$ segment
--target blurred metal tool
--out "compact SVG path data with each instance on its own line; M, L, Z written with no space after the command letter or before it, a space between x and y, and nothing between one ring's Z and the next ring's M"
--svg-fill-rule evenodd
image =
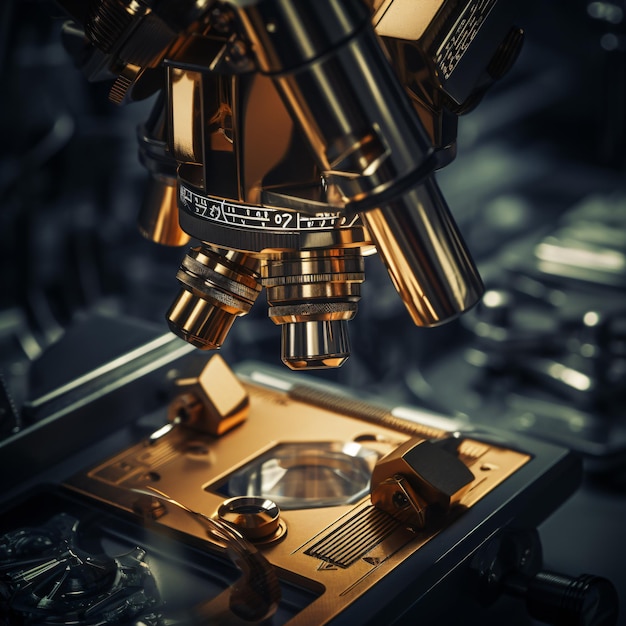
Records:
M599 408L623 396L626 386L626 310L604 313L590 310L574 317L542 300L529 301L528 297L509 289L487 290L482 302L473 314L467 318L466 325L474 335L473 345L465 352L469 363L495 372L512 374L525 378L570 400L577 406L588 408Z
M555 229L535 245L533 253L536 270L549 279L555 279L565 282L572 281L590 285L622 289L626 286L626 198L619 194L610 197L592 196L583 200L580 205L566 213Z

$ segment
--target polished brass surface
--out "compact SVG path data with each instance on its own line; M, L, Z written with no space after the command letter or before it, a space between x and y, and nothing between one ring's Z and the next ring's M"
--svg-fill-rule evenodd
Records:
M170 404L168 411L168 418L170 422L179 424L186 428L213 435L219 436L243 422L247 417L249 406L249 399L246 391L220 355L213 355L197 377L177 379L175 385L177 394Z
M416 530L425 528L427 524L428 503L413 487L407 477L398 474L390 477L378 483L372 492L372 503L379 509L386 512L394 518Z
M286 366L293 370L335 368L343 365L350 355L350 343L346 321L340 320L324 320L289 322L282 326L281 335L281 359ZM300 317L301 311L295 311L295 317ZM354 312L350 312L351 317Z
M184 339L195 347L206 350L218 349L222 346L235 320L236 315L224 309L219 302L214 301L203 295L198 295L186 289L182 289L167 312L167 321L172 332Z
M254 541L260 540L265 541L277 538L284 533L280 523L280 512L278 506L273 502L265 498L240 496L226 500L218 508L217 515L220 519L236 528L247 539Z
M139 215L138 222L139 229L143 236L159 244L176 247L186 245L191 237L180 228L178 217L177 194L176 180L162 176L152 176L148 183L148 189Z
M372 503L416 529L421 529L431 521L429 513L433 512L436 517L447 513L451 507L460 503L463 495L467 492L475 477L457 454L443 447L441 443L448 443L451 439L445 439L438 442L417 440L409 440L389 453L379 461L372 474Z
M416 10L415 0L373 0L374 15L373 20L377 33L381 36L410 40L418 40L423 36L424 32L444 3L444 0L420 0L419 10Z
M202 106L200 87L202 76L201 72L195 72L169 67L168 72L168 105L170 129L171 134L170 139L172 153L179 162L202 162L202 122L201 118Z
M293 2L285 2L266 14L256 6L241 10L243 24L261 68L270 74L289 111L316 157L318 165L327 183L338 188L348 204L358 211L412 318L418 325L433 326L453 319L476 303L482 294L482 283L458 230L432 177L426 177L435 162L435 149L405 89L396 79L383 49L377 44L374 30L363 26L363 20L356 3L347 3L341 6L342 37L330 44L326 37L298 36L300 46L294 58L283 53L283 42L272 36L268 24L279 24L282 34L287 30L285 14L289 13L293 26L310 21L318 9ZM414 36L421 35L425 23L440 7L428 5L419 18L423 21ZM401 7L388 4L376 7L381 15ZM339 9L335 2L323 3L331 14ZM289 71L296 64L298 71Z
M386 207L365 212L362 217L386 265L391 278L415 324L421 326L436 326L453 319L473 306L478 302L484 290L481 278L463 242L436 182L431 177L400 199Z
M163 493L203 515L215 517L226 499L232 497L225 486L235 474L261 458L271 458L277 446L299 443L301 454L293 455L294 463L299 458L318 469L326 463L321 452L315 456L315 446L322 442L342 447L367 448L374 457L385 455L408 441L410 447L421 441L394 428L358 419L363 402L353 401L357 411L349 411L349 398L343 403L348 412L295 400L286 393L241 380L250 400L248 419L219 438L178 426L150 446L141 441L66 482L70 489L132 513L137 494L131 490L156 486ZM269 562L292 581L321 595L289 622L290 626L304 626L329 623L359 597L371 590L396 567L419 554L420 549L462 520L463 515L527 463L531 457L522 452L468 438L459 442L458 455L474 478L447 515L437 524L416 533L374 505L366 491L355 501L345 502L340 499L332 505L310 509L305 499L288 509L281 509L280 517L287 530L278 541L254 542ZM222 550L190 516L165 502L166 512L152 522L188 534L203 542L207 550ZM244 495L274 499L262 493L255 492ZM422 498L427 506L426 497L417 493L415 498ZM310 445L310 453L302 452Z
M139 160L149 173L147 188L142 204L138 220L139 229L143 236L159 244L169 246L182 246L189 242L190 236L181 229L179 222L177 183L177 162L169 148L169 127L164 99L157 99L149 119L137 128L137 137L139 145Z
M170 309L167 316L171 330L197 347L204 349L220 348L236 317L247 313L254 303L261 289L258 279L258 261L247 255L234 252L223 252L203 246L198 246L189 250L181 265L177 277L183 287Z
M359 247L361 256L376 248L413 321L420 326L435 326L453 319L475 304L482 294L482 282L432 175L455 157L457 116L475 107L488 87L509 69L523 41L519 29L510 29L514 0L320 0L311 3L294 0L161 1L157 3L93 0L81 16L89 50L80 61L90 80L114 79L111 98L121 104L160 93L164 109L158 132L146 134L143 161L155 179L140 228L156 241L176 246L184 239L171 213L174 191L170 182L176 176L180 229L212 251L207 263L189 254L177 276L183 288L167 315L172 330L194 345L209 350L221 347L235 318L246 313L256 299L261 267L273 267L279 257L300 259ZM282 360L291 368L336 367L345 362L350 350L345 322L355 315L362 270L311 270L302 262L299 268L281 270L280 276L264 276L272 320L283 326ZM240 263L215 260L230 251L253 259L257 266L225 281L208 276L219 266ZM59 0L72 14L73 2ZM236 284L247 285L240 294Z
M262 265L262 283L266 289L270 320L283 327L281 359L290 369L309 369L341 366L350 355L349 335L346 322L353 318L357 311L357 303L360 297L360 284L364 279L364 261L359 249L322 249L270 256Z

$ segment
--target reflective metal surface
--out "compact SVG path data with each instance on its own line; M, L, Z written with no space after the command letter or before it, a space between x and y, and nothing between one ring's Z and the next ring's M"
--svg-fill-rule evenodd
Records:
M304 262L284 275L290 280L301 274L302 287L296 295L284 296L276 284L266 282L271 320L303 327L282 329L282 360L292 369L327 369L341 366L351 353L346 323L356 314L356 283L364 281L363 268L357 280L334 270L330 279L305 273L308 255L331 256L378 252L416 325L437 325L453 319L477 303L484 287L432 174L455 158L456 116L474 107L488 87L510 69L522 39L510 37L513 1L416 4L410 16L403 1L370 3L363 0L324 0L305 4L289 0L265 2L176 3L169 0L156 6L92 0L82 12L68 0L59 0L77 22L65 30L69 50L83 48L78 62L92 80L113 78L108 98L119 105L156 96L151 117L139 135L142 159L151 175L151 190L141 217L141 229L150 239L166 245L181 245L187 235L199 240L214 258L197 266L194 246L177 277L185 286L168 313L170 328L193 345L205 349L221 348L235 318L247 313L257 296L237 294L237 277L227 286L205 285L207 266L229 266L216 257L243 254L272 266L278 254ZM180 228L176 227L172 204L176 177Z
M620 2L525 2L513 23L525 29L526 41L512 71L473 108L479 94L460 106L436 82L440 2L419 2L422 12L405 19L401 11L412 3L396 1L372 4L381 25L394 30L378 32L443 167L435 178L481 274L489 298L499 293L501 302L484 299L460 319L434 328L414 328L377 255L363 257L367 278L360 286L359 312L351 321L351 355L342 368L307 372L324 387L333 380L363 395L392 398L402 416L415 404L425 432L439 423L444 430L484 423L507 430L514 440L527 435L575 449L584 459L586 475L582 488L539 527L546 567L573 574L588 571L614 580L624 605L623 538L626 432L623 419L622 276L615 261L623 253L624 165L624 8ZM45 469L45 479L58 480L73 462L86 466L110 451L106 434L138 419L131 429L147 437L167 421L165 414L145 428L147 415L163 395L189 345L174 338L124 361L137 347L168 330L163 315L180 289L174 277L185 251L143 241L135 225L152 173L172 175L156 146L172 129L163 101L136 99L180 79L178 130L171 143L198 176L183 167L174 175L191 200L176 198L181 218L201 241L225 240L228 225L200 217L203 177L218 186L222 177L216 150L208 169L202 165L205 136L227 156L233 134L232 105L255 123L245 146L262 145L261 151L246 149L240 182L253 206L274 211L271 218L282 220L286 208L304 218L319 210L325 215L294 232L287 228L261 233L248 226L228 242L243 241L256 253L266 248L359 248L366 252L375 246L360 217L347 228L320 227L323 219L336 219L342 198L335 188L320 185L319 170L269 78L256 75L252 86L243 90L243 73L254 69L244 55L236 93L218 80L197 77L200 60L225 74L235 72L229 42L216 36L211 43L195 32L184 52L195 65L187 70L167 65L171 80L159 72L123 70L129 87L116 86L126 107L107 103L114 70L133 61L127 43L107 53L86 51L77 25L61 29L62 11L46 0L7 1L0 9L0 75L3 80L0 161L0 373L0 459L3 491L16 489L16 468ZM231 330L220 349L232 364L248 359L277 363L282 329L269 320L263 296ZM461 601L463 624L536 624L519 598L502 598L471 613ZM468 587L455 580L451 592L406 619L446 623L440 612ZM210 457L192 436L184 458L193 466ZM78 23L88 19L89 2L68 1L63 4ZM425 56L418 40L395 39L400 27L429 38ZM211 99L210 115L202 122L200 101L217 92L226 107ZM25 518L39 524L47 497L40 497ZM213 36L234 14L219 3ZM153 139L137 160L137 126ZM81 73L61 40L60 30L78 57L89 61ZM453 76L455 95L465 87L462 77L473 74L465 67ZM193 18L208 5L176 2ZM137 538L107 554L115 556L143 543ZM213 574L201 568L201 588L211 584ZM388 588L373 596L382 607ZM386 610L402 610L402 596ZM358 443L367 443L366 431L358 433ZM92 322L76 336L86 318ZM345 402L332 397L335 409ZM381 415L372 408L368 420Z
M467 251L435 181L429 180L386 208L374 209L363 214L363 219L379 251L385 251L383 257L392 280L415 324L422 326L435 326L452 320L476 304L483 293L482 281Z

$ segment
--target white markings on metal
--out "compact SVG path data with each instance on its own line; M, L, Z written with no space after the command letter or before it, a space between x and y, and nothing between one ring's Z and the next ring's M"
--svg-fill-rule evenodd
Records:
M322 212L314 214L250 205L232 203L223 199L200 195L180 184L179 191L180 202L189 213L205 220L233 227L241 227L255 230L298 231L303 230L307 231L330 230L336 228L350 228L358 221L357 214L349 219L340 212Z

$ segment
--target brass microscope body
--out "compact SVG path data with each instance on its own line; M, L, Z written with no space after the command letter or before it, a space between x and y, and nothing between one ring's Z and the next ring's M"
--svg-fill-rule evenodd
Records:
M194 345L207 350L221 347L236 317L247 314L265 287L270 320L282 327L282 361L292 369L338 367L351 353L346 323L356 315L364 273L364 256L377 251L416 325L438 326L474 306L483 292L482 282L432 173L455 157L457 116L475 107L487 88L510 68L522 43L521 30L511 27L511 1L315 0L212 1L208 0L102 0L86 2L58 0L75 21L64 28L69 48L80 48L82 68L90 80L112 80L110 98L119 104L155 96L153 115L139 130L140 157L150 174L150 185L140 217L140 228L147 237L165 245L184 245L191 237L198 241L186 255L176 276L182 287L166 316L173 331Z

